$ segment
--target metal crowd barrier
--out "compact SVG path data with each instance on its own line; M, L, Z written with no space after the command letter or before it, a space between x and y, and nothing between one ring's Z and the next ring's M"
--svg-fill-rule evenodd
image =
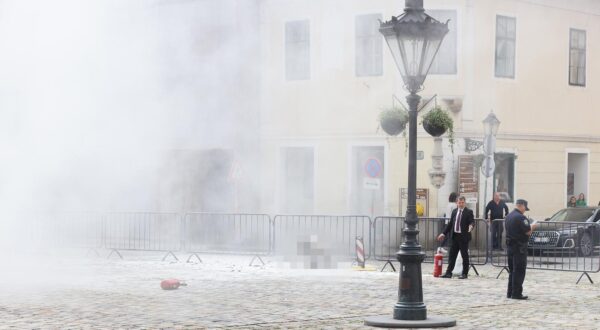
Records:
M174 253L181 250L182 242L182 228L181 219L178 213L136 212L114 212L105 214L104 229L104 237L105 247L111 251L108 257L115 253L122 259L121 251L125 250L166 252L163 261L170 255L179 260Z
M588 273L596 273L600 271L600 224L587 222L538 222L538 226L529 238L527 249L528 256L527 269L579 272L583 273L578 278L577 285L585 275L592 284L593 282ZM506 229L502 235L502 250L492 250L492 266L502 267L497 279L504 270L508 271L508 262L506 242ZM494 223L501 223L504 228L504 219L494 220Z
M392 261L396 260L396 254L404 240L403 231L405 225L404 221L405 217L382 217L374 218L372 231L374 243L374 250L373 254L375 259L387 262L382 269L382 272L388 264L395 270ZM438 248L443 246L437 240L438 235L443 232L448 219L444 218L425 218L421 217L417 225L419 232L418 237L418 241L422 249L426 256L424 262L433 263L433 258ZM475 219L476 223L472 233L472 238L469 244L469 261L475 272L479 275L475 266L480 265L485 265L488 261L488 225L483 219ZM449 252L452 238L448 237L443 247ZM444 253L444 263L448 264L448 257L449 253Z
M275 215L273 223L273 249L275 253L282 254L296 253L300 255L321 254L328 256L335 256L348 257L352 259L356 259L356 237L362 237L364 242L365 259L371 258L371 222L370 217L358 215L345 215L341 216L329 215Z
M36 247L44 249L49 248L84 248L98 253L97 249L102 248L103 245L102 214L98 213L84 212L49 212L45 213L37 212L31 213L21 213L19 216L20 222L28 235L21 236L28 242L24 243L29 247Z
M185 235L184 239L185 245L185 251L189 253L188 262L195 256L201 262L202 260L198 254L203 253L248 254L254 255L250 265L257 259L264 265L261 255L266 255L271 252L272 240L272 228L270 216L263 214L242 214L208 213L187 213L185 216Z
M386 262L381 270L382 272L389 264L394 271L396 271L392 261L396 260L396 254L403 239L404 217L380 216L375 218L374 219L372 225L372 236L373 242L372 257L376 260Z

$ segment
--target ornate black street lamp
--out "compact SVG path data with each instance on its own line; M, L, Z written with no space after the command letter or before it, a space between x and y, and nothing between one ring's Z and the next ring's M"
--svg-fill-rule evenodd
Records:
M365 320L366 325L385 327L420 327L453 326L457 323L451 318L428 316L423 299L421 264L426 257L417 240L418 232L417 228L418 219L416 211L416 197L417 107L421 98L417 93L422 89L425 79L441 43L448 30L447 23L441 23L425 13L423 6L423 0L405 0L404 14L393 18L389 21L381 23L379 31L383 34L402 77L405 88L411 93L406 97L409 108L409 149L407 209L405 218L404 239L396 256L401 265L400 270L398 302L394 306L393 317L372 317Z

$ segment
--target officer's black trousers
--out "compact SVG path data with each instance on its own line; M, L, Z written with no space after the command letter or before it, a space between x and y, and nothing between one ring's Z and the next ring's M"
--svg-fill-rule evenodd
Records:
M507 292L507 296L518 296L522 295L523 289L523 284L526 272L527 264L527 246L521 246L507 245L508 255L508 259L509 275Z
M454 269L456 261L459 251L463 260L463 265L462 274L468 274L469 268L469 261L468 248L469 244L468 240L464 239L462 235L463 234L453 233L451 242L451 246L449 254L449 263L445 273L451 273Z

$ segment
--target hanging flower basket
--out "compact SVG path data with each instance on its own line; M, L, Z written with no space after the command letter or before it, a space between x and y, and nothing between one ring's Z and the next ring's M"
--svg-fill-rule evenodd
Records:
M422 119L422 123L425 130L429 134L434 137L439 137L448 131L448 139L453 152L454 139L453 120L449 114L438 106L436 106L424 115Z
M396 108L390 108L382 111L379 117L381 127L388 135L395 136L403 132L405 128L408 121L408 113L402 109Z
M422 120L423 126L426 132L430 134L431 136L438 137L442 135L448 130L452 136L453 134L453 121L447 112L443 110L439 107L435 107L428 112L424 115Z
M443 126L437 125L424 120L423 122L423 126L426 132L432 136L434 137L438 137L442 135L446 132L447 128Z

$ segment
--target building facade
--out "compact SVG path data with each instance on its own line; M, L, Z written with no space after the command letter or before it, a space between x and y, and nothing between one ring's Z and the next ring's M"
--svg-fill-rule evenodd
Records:
M442 216L449 193L455 191L468 194L472 207L481 211L494 192L498 192L509 202L522 198L528 199L533 217L546 217L565 206L569 196L584 193L589 205L597 205L600 198L600 135L595 128L600 116L596 108L600 101L600 65L592 60L600 50L600 4L593 1L483 0L424 1L427 12L442 22L448 20L450 28L427 78L423 92L423 113L436 104L449 111L454 119L455 142L451 148L446 137L443 143L445 183L439 190L433 187L427 172L432 166L433 139L419 127L417 188L421 189L418 201L428 216ZM404 2L395 0L362 1L358 0L338 1L265 0L260 2L260 36L261 44L260 109L261 209L267 212L296 213L346 213L376 215L403 215L406 201L400 191L407 186L407 152L405 137L386 137L379 127L378 116L382 109L405 104L402 80L378 28L380 21L402 13ZM496 141L494 172L488 179L481 174L477 156L484 152L474 142L483 139L483 119L492 111L501 122Z

